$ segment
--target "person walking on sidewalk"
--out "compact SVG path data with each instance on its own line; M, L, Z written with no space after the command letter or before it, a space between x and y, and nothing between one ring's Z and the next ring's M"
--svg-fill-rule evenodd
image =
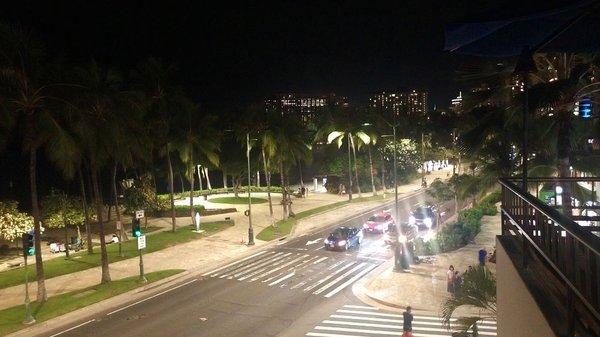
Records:
M454 291L454 278L455 280L454 266L452 265L450 265L448 270L447 273L447 291L451 293L455 292Z
M483 248L479 250L478 254L478 258L480 266L485 266L485 263L487 258L487 254L488 254L485 248Z
M412 326L413 316L411 313L411 307L407 305L405 313L404 311L403 314L403 333L402 337L413 337L412 330Z

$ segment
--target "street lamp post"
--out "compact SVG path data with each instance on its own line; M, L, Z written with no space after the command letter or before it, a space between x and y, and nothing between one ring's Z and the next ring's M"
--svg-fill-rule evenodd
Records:
M251 183L251 179L250 156L250 146L249 131L246 134L246 138L247 152L246 150L247 158L247 166L248 188L247 186L248 194L248 215L249 223L248 234L249 236L248 241L248 245L253 245L255 244L254 240L252 223L251 200L251 194L250 189Z

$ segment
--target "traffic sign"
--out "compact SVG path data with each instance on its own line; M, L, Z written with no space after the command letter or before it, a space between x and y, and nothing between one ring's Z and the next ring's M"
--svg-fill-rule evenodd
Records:
M138 250L140 250L146 248L146 239L145 235L141 235L143 236L139 236L138 239L137 244L138 242Z
M135 215L137 220L138 219L144 218L145 214L144 216L144 210L137 210Z

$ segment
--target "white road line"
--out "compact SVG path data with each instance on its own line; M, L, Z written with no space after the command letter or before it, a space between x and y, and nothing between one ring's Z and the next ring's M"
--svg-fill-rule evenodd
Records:
M141 300L130 304L126 306L110 312L106 314L108 316L126 309L141 303L159 296L189 284L194 282L198 280L199 279L194 279L189 281L171 288Z
M334 269L345 262L347 261L341 260L340 261L336 262L332 265L327 268L327 270L330 270Z
M233 275L233 273L241 271L256 265L261 264L267 261L271 261L276 260L281 256L282 252L277 252L277 253L270 255L266 256L262 256L255 260L247 264L238 266L235 267L227 270L218 277L220 278L224 278L229 277Z
M318 251L319 250L324 249L324 246L321 246L315 249L314 250L314 251Z
M296 262L309 256L310 255L305 254L290 261L271 270L270 271L260 275L260 277L251 279L254 281L278 271ZM253 274L256 275L256 274L257 273Z
M380 310L377 308L368 306L354 305L344 305L344 307L358 309L377 310L375 311Z
M363 329L345 328L337 327L317 326L313 329L319 330L332 331L346 332L350 332L368 334L389 335L398 336L400 332L396 331L375 330Z
M78 328L82 326L90 323L95 321L95 319L91 319L91 320L85 322L70 328L62 331L58 333L52 335L49 337L54 337L62 334L73 330Z
M307 283L306 281L302 281L290 288L291 289L293 290L299 288L303 286Z
M330 316L330 318L346 320L363 321L367 321L387 323L395 323L402 324L403 320L401 319L394 319L384 318L370 317L347 315L340 315L334 314ZM422 325L443 327L441 320L437 322L429 321L425 321L413 320L413 326L420 326ZM478 324L479 329L488 330L493 330L497 328L493 327L485 327ZM451 324L451 327L457 327L457 324Z
M212 274L216 272L224 269L233 265L238 264L242 262L252 258L263 254L267 252L268 251L263 251L259 252L250 256L238 261L236 261L221 267L205 273L200 276L206 276Z
M317 264L329 258L327 257L323 257L313 262L313 265Z
M340 321L325 320L321 322L323 323L321 324L326 324L345 325L350 326L369 327L374 328L395 329L403 329L402 325L381 324L369 323L360 322Z
M324 286L320 288L314 292L312 293L318 295L337 283L344 278L348 276L357 270L363 268L366 264L367 263L363 262L346 272Z
M362 314L378 316L387 317L400 318L404 317L402 315L374 312L364 311L354 310L338 309L336 312L352 314Z
M272 286L277 284L289 278L294 276L295 274L295 272L293 272L279 279L268 284L268 286Z
M377 266L375 265L371 265L357 274L353 276L353 277L342 284L324 296L327 298L331 297L343 289L350 284L351 284L367 273L369 272Z
M367 256L364 256L358 255L357 258L368 259L378 261L382 261L384 262L388 260L388 259L379 258Z
M363 337L361 336L353 335L349 335L343 334L345 335L339 334L320 333L316 332L310 332L306 334L306 336L325 337Z
M285 260L289 256L294 253L287 253L285 254L281 252L267 259L263 259L254 263L248 265L244 267L230 271L230 274L225 274L220 277L221 278L225 277L236 278L253 271L276 262L280 262ZM282 254L284 255L277 255Z
M337 274L348 268L353 265L354 265L355 262L351 262L346 265L342 267L328 276L318 281L314 284L308 287L303 290L305 292L309 291L325 282L326 281L333 277ZM339 261L343 263L345 261Z
M278 264L273 265L272 263L266 262L256 266L253 268L244 271L233 276L240 281L242 281L259 274L276 266ZM282 259L277 259L277 263L286 263L295 257L293 256L289 256L293 253L288 253ZM270 262L275 262L274 260ZM295 255L298 256L298 254Z

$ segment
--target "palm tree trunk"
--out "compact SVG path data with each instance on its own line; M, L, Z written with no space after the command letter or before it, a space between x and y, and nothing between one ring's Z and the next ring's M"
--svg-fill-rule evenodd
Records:
M178 173L180 180L181 189L181 193L184 193L185 192L185 188L183 178L181 172L178 172Z
M64 228L65 240L65 248L66 258L69 259L69 244L68 227L65 214L64 212L64 208L63 207L62 215Z
M352 175L352 171L351 156L350 141L347 141L348 162L348 187L346 188L349 198L349 200L352 200L352 180L353 182Z
M104 228L103 219L103 212L102 197L99 186L99 181L97 164L93 156L90 164L92 177L93 188L95 197L96 209L98 221L99 235L100 239L101 253L101 266L102 272L101 281L102 285L111 281L109 270L109 264L106 247Z
M37 302L43 302L47 300L47 294L45 284L45 280L42 257L41 250L41 223L40 225L41 218L38 201L36 172L37 164L37 149L33 142L34 142L33 131L33 121L30 121L30 127L28 127L28 136L30 144L30 149L29 153L30 157L29 167L31 199L32 205L32 210L34 221L34 239L36 263L37 287Z
M386 191L385 178L385 165L384 156L385 155L381 154L381 165L382 181L382 185L383 193L385 196Z
M166 152L168 167L169 190L170 198L171 213L172 223L172 231L175 232L176 228L176 217L174 201L174 183L172 163L171 161L170 154L169 144L167 142L166 147Z
M189 172L190 184L191 188L190 189L190 203L189 201L190 207L190 212L191 222L193 226L195 226L194 207L194 201L193 203L194 194L193 196L194 190L194 171L193 158L191 154L190 157Z
M283 214L282 219L285 220L288 216L287 190L285 186L285 182L283 168L283 162L281 159L279 163L280 169L280 176L282 191L282 202Z
M358 172L357 166L357 162L355 145L353 139L353 137L351 133L349 133L349 137L353 155L354 162L355 178L357 188L359 196L359 198L362 198L362 195L360 187Z
M303 186L304 186L303 177L302 171L301 162L298 162L299 175L300 179L300 185Z
M80 185L82 201L82 205L84 214L84 221L86 233L86 242L88 254L93 254L93 248L91 238L90 225L90 221L88 209L87 204L86 194L84 181L81 167L78 168L78 173L80 180Z
M223 169L222 173L223 175L223 188L227 189L228 186L227 171Z
M201 166L199 169L196 165L197 171L197 173L199 181L199 190L202 191L203 189L202 179L201 174L202 170ZM192 171L193 169L195 167L192 167Z
M207 186L208 190L212 190L211 181L210 182L208 167L204 167L205 177L206 175Z
M116 219L117 223L121 223L118 231L119 235L119 256L123 256L122 252L122 248L123 226L121 218L121 214L119 208L117 188L116 178L117 168L117 162L115 161L113 166L112 179L112 185L113 195L115 210Z
M262 148L262 153L263 165L266 183L267 185L267 193L269 205L270 216L273 217L273 209L271 196L270 189L270 173L267 168L266 156L265 153L264 148Z
M370 166L370 172L372 188L372 195L375 196L377 195L377 192L374 181L374 172L372 158L371 153L370 144L367 144L368 153Z

